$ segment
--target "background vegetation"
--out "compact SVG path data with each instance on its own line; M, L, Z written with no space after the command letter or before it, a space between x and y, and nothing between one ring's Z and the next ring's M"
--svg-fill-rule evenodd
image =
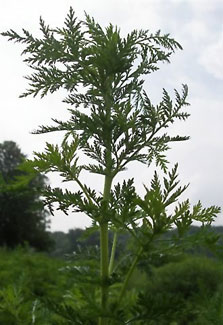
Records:
M41 191L47 183L47 177L42 175L26 164L25 167L24 162L26 157L21 151L18 145L12 141L5 141L0 144L0 245L13 248L20 244L24 244L26 242L33 247L39 250L45 250L51 246L51 243L48 230L48 217L49 213L44 207L41 197Z
M177 254L173 256L167 256L157 263L156 259L141 264L136 270L129 284L127 296L125 300L126 307L130 312L136 299L139 299L138 309L134 310L135 319L131 324L155 324L174 325L192 324L197 325L210 324L222 324L223 316L223 297L222 293L223 273L223 264L221 258L204 256L204 251L194 254ZM73 305L78 289L75 284L75 279L78 275L73 267L80 265L77 256L80 252L84 254L84 247L92 248L92 252L96 253L95 247L94 236L86 240L79 240L82 230L74 230L67 234L60 233L61 245L61 258L57 258L41 253L35 252L28 247L21 247L11 250L4 248L0 248L0 261L1 265L0 274L0 324L14 325L21 324L37 324L41 325L66 324L76 324L67 318L69 311L69 305ZM72 251L68 243L72 233L73 237L70 243L76 242L73 253L65 258L64 253ZM75 304L82 308L84 305L83 292L79 292L79 301L75 300ZM51 251L51 255L58 255L58 245ZM58 238L58 233L53 233L51 238ZM66 314L63 308L65 303L66 305ZM210 255L210 251L206 251L206 255ZM144 320L139 320L143 314ZM84 264L83 258L80 264ZM146 317L148 321L144 322Z

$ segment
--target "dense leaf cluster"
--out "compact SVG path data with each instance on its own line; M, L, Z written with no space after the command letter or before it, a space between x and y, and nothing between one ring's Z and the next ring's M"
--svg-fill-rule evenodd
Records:
M186 105L187 88L184 84L182 95L176 91L176 104L172 102L166 90L164 90L162 103L153 106L143 88L143 76L159 68L157 63L169 60L170 55L182 46L167 35L163 35L159 32L152 34L147 31L134 31L122 39L118 28L109 25L105 30L90 17L86 14L86 22L78 21L71 8L63 28L51 29L41 18L40 23L43 39L37 39L24 29L24 37L11 30L2 34L12 40L25 44L26 48L22 53L26 56L25 60L35 72L28 77L30 88L23 96L36 95L40 92L42 96L55 91L62 87L68 91L68 97L64 100L78 109L70 109L71 117L70 121L66 122L54 120L57 125L53 127L41 127L36 133L63 130L73 135L78 134L79 146L89 158L96 160L96 164L85 166L89 171L105 175L108 162L114 176L120 171L124 169L129 162L135 160L150 164L151 160L155 158L158 165L166 169L166 159L162 153L167 150L169 142L184 140L189 137L170 137L165 134L159 135L160 130L167 127L177 119L185 119L190 115L181 109ZM111 162L106 157L106 149L109 145L112 152ZM88 107L90 115L80 111L81 106ZM144 148L148 148L148 154L141 153Z

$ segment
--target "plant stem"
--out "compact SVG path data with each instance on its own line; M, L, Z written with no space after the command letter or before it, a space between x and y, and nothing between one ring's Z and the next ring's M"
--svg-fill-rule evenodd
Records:
M115 253L117 244L117 231L114 232L113 242L111 254L109 266L109 274L110 276L113 270L114 264Z
M101 253L101 307L102 311L106 311L107 307L108 293L108 275L109 277L108 268L108 223L103 223L100 228L100 233ZM105 325L106 323L104 319L101 319L101 322L98 323L101 325Z
M136 266L141 255L143 251L143 247L140 247L138 252L132 263L131 267L130 267L125 279L125 280L121 289L121 290L118 302L120 304L121 301L125 293L130 279Z
M100 224L100 257L101 279L101 308L102 312L106 312L107 308L108 300L108 292L109 264L108 243L108 220L107 222L106 217L102 216L102 220ZM112 181L112 177L107 175L106 174L105 180L103 198L106 202L109 199L110 195ZM103 317L99 317L99 325L107 325L107 319Z
M112 183L113 177L111 172L112 170L112 158L111 145L112 141L111 118L111 102L110 95L111 83L108 77L105 83L105 88L104 99L106 118L104 125L106 131L104 135L104 143L106 148L105 155L105 170L106 172L105 177L103 197L103 201L107 202L109 201ZM106 215L102 215L100 225L100 252L101 282L101 312L106 315L108 304L109 282L109 265L108 242L108 218ZM99 318L99 325L108 325L108 320L105 315Z

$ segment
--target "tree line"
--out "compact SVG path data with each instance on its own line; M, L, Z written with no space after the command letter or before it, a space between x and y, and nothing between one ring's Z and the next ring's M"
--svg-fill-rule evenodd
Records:
M49 224L49 212L45 209L41 195L41 191L47 183L47 177L37 172L31 167L24 163L26 157L16 143L12 141L5 141L0 144L0 245L12 248L25 243L38 250L47 250L52 244L48 228Z

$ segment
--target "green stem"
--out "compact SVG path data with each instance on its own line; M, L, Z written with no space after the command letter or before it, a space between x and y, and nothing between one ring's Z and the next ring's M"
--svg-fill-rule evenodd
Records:
M106 148L105 157L106 172L104 186L103 201L108 202L109 201L112 183L113 177L111 172L112 170L112 158L111 145L112 141L111 118L111 108L110 91L106 91L111 89L111 83L108 77L105 81L105 90L104 101L105 105L106 119L104 124L105 130L104 139L104 143ZM109 265L108 242L108 219L106 215L101 215L100 228L100 252L101 282L101 312L106 315L108 308L109 281ZM104 316L99 317L99 325L108 325L108 319Z
M125 279L125 280L121 289L121 290L118 302L119 302L120 305L120 303L125 294L129 281L133 273L133 271L134 271L139 259L143 251L143 247L140 247L138 252L132 263L131 267L130 267Z
M114 264L115 254L117 243L117 239L118 235L116 230L114 233L113 242L111 254L109 266L109 274L110 276L113 270Z
M108 223L106 222L101 225L100 230L101 251L101 277L102 285L101 283L102 288L101 295L101 304L102 310L105 310L107 306L108 290L108 284L107 286L108 280L108 275L109 277L108 268Z
M100 223L100 257L101 279L101 309L103 313L106 313L107 309L108 301L108 290L109 268L109 263L108 242L108 221L106 220L106 216L102 216L102 220ZM105 180L103 198L105 201L109 200L111 188L112 181L112 177L110 176L106 175ZM98 325L107 325L108 323L107 319L105 317L101 317L100 316Z

